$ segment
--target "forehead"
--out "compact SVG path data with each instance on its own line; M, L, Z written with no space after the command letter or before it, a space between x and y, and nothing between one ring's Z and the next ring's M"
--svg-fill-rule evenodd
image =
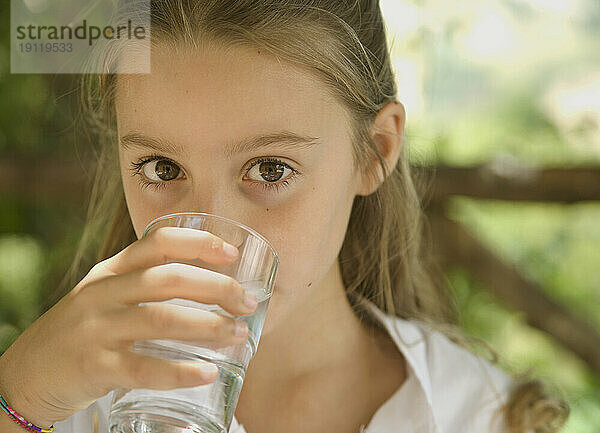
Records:
M276 130L288 130L308 135L334 139L346 133L346 111L333 97L324 84L305 68L282 61L259 49L247 47L218 48L190 48L177 51L165 48L152 51L150 74L128 75L118 76L116 102L119 136L135 130L151 136L164 137L183 144L201 141L212 143L233 141L240 137Z

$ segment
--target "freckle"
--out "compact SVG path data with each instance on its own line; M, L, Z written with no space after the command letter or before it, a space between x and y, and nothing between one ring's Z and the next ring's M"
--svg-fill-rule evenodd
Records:
M269 211L269 208L266 208L266 211Z
M309 282L308 286L309 288L312 284L312 282Z

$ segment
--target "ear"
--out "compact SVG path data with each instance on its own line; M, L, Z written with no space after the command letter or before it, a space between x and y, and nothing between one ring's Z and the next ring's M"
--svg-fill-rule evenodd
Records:
M402 145L405 122L405 109L402 103L393 100L380 110L373 123L371 130L371 134L373 141L381 155L385 163L388 173L393 171L398 161ZM366 196L376 191L384 180L383 172L378 158L375 155L371 163L378 176L376 181L370 178L367 171L363 170L364 174L360 178L357 188L356 194Z

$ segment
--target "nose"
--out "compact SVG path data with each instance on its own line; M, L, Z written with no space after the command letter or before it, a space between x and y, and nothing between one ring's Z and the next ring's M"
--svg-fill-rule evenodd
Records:
M243 223L246 215L241 207L240 197L236 197L233 188L227 188L222 185L205 185L202 187L196 187L186 202L181 204L185 209L182 211L203 212L219 216Z

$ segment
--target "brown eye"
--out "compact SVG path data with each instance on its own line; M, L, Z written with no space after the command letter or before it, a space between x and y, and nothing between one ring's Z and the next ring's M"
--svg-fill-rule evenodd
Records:
M163 160L159 160L161 161L157 161L156 168L156 175L163 180L171 180L177 177L180 171L179 167L169 161Z
M181 172L179 166L171 161L164 159L157 160L151 161L144 165L143 170L144 175L149 179L153 181L169 181L177 178Z
M287 164L277 159L263 158L253 162L247 171L246 174L250 179L262 183L273 183L285 179L289 179L295 175L298 172Z
M259 164L258 165L260 175L267 181L275 181L280 180L283 174L285 166L281 164L270 161L266 161Z

